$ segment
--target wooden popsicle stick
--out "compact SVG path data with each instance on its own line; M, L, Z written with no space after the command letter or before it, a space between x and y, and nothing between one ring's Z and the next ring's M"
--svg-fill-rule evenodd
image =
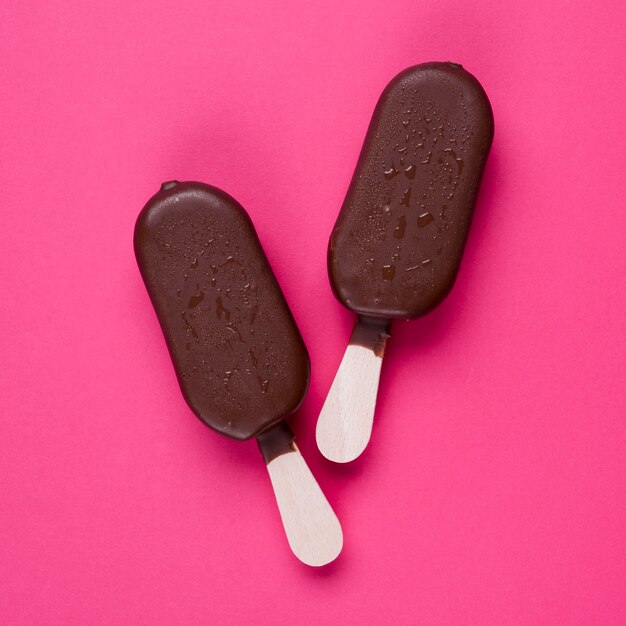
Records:
M347 348L318 419L316 430L316 438L319 450L329 460L340 463L350 462L358 457L365 449L371 436L381 369L386 342L390 334L390 322L383 320L374 320L360 317L357 321Z
M343 544L343 533L338 519L296 445L293 434L287 425L283 422L258 437L259 448L264 457L289 545L297 558L304 563L311 566L322 566L331 562L340 554Z

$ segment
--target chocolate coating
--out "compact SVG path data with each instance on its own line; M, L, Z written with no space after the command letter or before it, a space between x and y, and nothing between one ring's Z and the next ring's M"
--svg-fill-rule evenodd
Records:
M371 121L354 175L330 239L328 255L329 274L336 297L348 308L361 315L378 318L412 318L422 315L440 303L450 291L456 277L471 221L481 178L493 137L493 116L486 94L476 79L459 65L448 63L428 63L407 69L394 78L381 95Z
M350 345L358 345L372 350L376 356L383 357L387 341L390 336L391 328L391 323L387 320L383 320L375 318L360 317L354 327L349 342Z
M295 451L295 446L294 442L295 438L294 434L286 423L281 423L260 434L257 438L258 446L266 464L268 464L279 456Z
M160 191L150 199L137 220L134 241L138 264L164 334L183 395L193 412L212 429L241 441L258 435L292 414L302 402L308 387L310 367L305 345L247 214L233 198L216 188L196 182L174 183L163 184Z

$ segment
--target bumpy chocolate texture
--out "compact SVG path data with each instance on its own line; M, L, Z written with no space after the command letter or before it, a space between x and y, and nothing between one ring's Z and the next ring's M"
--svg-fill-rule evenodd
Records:
M256 436L298 409L307 391L310 369L308 354L298 329L260 244L252 223L245 211L234 199L214 187L194 182L179 183L167 183L147 204L137 220L134 242L138 264L161 325L184 397L192 410L210 427L227 436L241 440Z
M384 91L375 110L350 187L330 239L328 258L329 274L335 295L345 306L361 315L379 318L412 318L424 314L442 301L454 284L470 225L480 181L493 137L493 116L486 94L476 79L459 65L448 63L428 63L407 69L394 78Z

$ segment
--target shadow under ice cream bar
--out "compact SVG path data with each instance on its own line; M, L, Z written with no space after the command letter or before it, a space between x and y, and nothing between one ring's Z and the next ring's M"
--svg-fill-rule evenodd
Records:
M290 546L298 558L309 565L322 565L335 559L342 547L342 531L337 519L295 444L293 434L284 420L301 405L309 384L310 365L305 345L247 214L235 200L220 190L203 184L168 182L148 203L137 220L134 243L139 267L162 328L183 394L192 411L207 425L222 434L240 441L256 437L268 470Z
M473 213L480 181L493 137L493 118L489 101L479 82L460 66L452 63L428 63L407 69L394 78L384 91L376 107L349 190L330 238L328 257L329 276L335 294L341 303L359 316L347 349L320 415L316 432L319 449L329 460L347 463L360 455L370 438L382 359L392 319L410 319L423 315L438 305L448 294L455 281Z

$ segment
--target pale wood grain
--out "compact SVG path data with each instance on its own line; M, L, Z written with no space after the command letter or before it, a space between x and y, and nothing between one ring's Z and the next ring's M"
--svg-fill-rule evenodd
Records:
M343 544L343 533L338 519L294 442L294 451L275 457L267 466L288 542L295 555L304 563L311 566L320 566L330 563L340 554Z
M345 463L353 460L359 456L367 446L371 435L383 356L377 356L372 349L358 345L348 345L343 358L318 419L316 430L316 437L319 450L329 460L340 463Z

